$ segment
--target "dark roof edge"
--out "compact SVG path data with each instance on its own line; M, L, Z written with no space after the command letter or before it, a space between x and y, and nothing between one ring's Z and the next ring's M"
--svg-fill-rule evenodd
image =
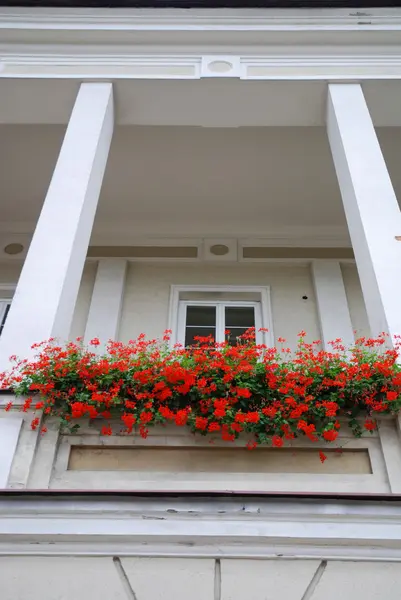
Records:
M179 8L183 9L198 8L214 9L225 8L231 9L240 8L248 9L257 8L295 9L304 8L324 8L333 9L337 8L354 9L381 8L392 8L401 7L401 0L274 0L0 0L0 6L17 7L90 8Z
M234 491L176 491L172 490L166 491L149 491L143 490L139 491L97 490L13 490L2 489L0 493L0 500L10 498L24 498L71 499L75 498L86 499L115 499L156 498L160 499L195 498L215 499L224 498L269 499L298 500L349 501L372 502L401 502L401 494L393 494L373 493L369 494L335 493L318 493L298 492L288 493L284 492L242 491L238 492Z

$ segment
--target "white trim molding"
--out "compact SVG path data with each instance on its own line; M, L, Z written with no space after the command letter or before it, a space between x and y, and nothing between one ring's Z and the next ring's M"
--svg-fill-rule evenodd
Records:
M174 448L179 454L209 448L212 441L214 454L227 448L226 443L217 437L208 440L181 430L177 432L168 427L151 430L146 441L139 437L113 435L106 438L93 426L90 425L77 435L61 435L58 441L54 460L48 477L49 489L60 490L115 490L181 492L204 492L263 493L279 491L283 493L389 493L392 489L389 483L389 472L395 485L400 476L399 455L396 449L386 455L390 463L385 464L381 443L377 436L365 436L360 440L349 434L342 434L336 447L339 451L362 453L367 459L368 469L342 469L341 464L341 453L331 458L336 461L335 473L322 473L318 452L331 450L323 444L318 448L311 442L300 439L292 441L288 446L294 453L291 464L297 464L297 450L307 450L317 469L305 467L300 472L274 471L268 473L248 472L243 462L236 473L229 468L218 470L197 470L195 464L197 451L192 454L194 462L192 471L182 470L173 458L165 458L163 469L153 468L150 463L147 471L110 469L105 466L99 471L91 461L82 468L72 459L74 455L101 448L110 452L125 450L144 451L148 448L153 452L158 449L163 453ZM40 464L38 456L36 474L30 478L28 489L38 489L37 474L44 480L46 467ZM242 438L230 444L232 452L244 450L246 440ZM389 431L396 437L396 426L390 422Z
M283 34L283 32L308 33L319 31L362 32L401 32L401 10L397 8L374 8L361 11L346 9L309 9L306 13L304 9L232 9L194 9L190 11L177 9L124 9L112 10L108 8L58 8L17 7L1 7L0 11L1 21L0 28L11 32L39 30L43 32L64 31L71 32L90 30L94 32L103 31L115 32L117 36L125 32L170 32L176 35L182 32L214 32L224 29L231 33L250 32L265 32Z
M176 493L148 496L144 494L135 496L67 494L58 493L54 495L16 495L11 493L0 496L0 556L60 556L64 555L91 556L140 556L310 559L335 560L401 561L401 500L390 502L373 498L367 500L332 498L291 498L283 496L209 496L181 495Z
M212 10L118 9L9 8L3 6L0 10L1 54L0 77L96 79L107 77L115 79L198 79L204 77L233 77L243 79L328 80L400 79L401 10L385 8L359 11L341 10L255 10L233 9Z
M344 55L327 55L322 47L318 46L312 54L295 54L289 49L284 50L274 47L272 51L277 55L266 57L261 53L252 55L236 54L232 56L226 73L223 69L213 72L208 66L218 62L215 57L188 49L187 54L181 55L174 54L166 45L166 53L162 55L148 54L123 54L128 50L106 53L102 47L102 53L95 54L91 48L79 50L75 55L72 47L69 52L62 53L50 43L46 53L42 50L28 52L4 51L0 64L0 78L13 79L56 79L101 80L106 77L115 80L147 79L156 80L195 80L205 78L231 78L252 81L256 80L277 81L329 81L400 80L401 54L383 54L384 50L364 56Z

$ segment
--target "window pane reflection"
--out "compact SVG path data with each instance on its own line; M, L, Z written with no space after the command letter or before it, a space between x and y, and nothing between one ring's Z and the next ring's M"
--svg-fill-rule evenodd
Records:
M255 326L254 306L248 307L225 307L225 324L228 329L235 327L240 327L249 328Z
M208 326L215 327L216 323L216 306L206 306L187 306L186 321L186 326Z

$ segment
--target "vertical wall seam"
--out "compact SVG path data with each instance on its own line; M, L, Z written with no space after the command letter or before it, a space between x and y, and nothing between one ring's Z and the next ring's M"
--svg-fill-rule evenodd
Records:
M319 565L314 574L307 588L302 596L301 600L311 600L316 588L320 581L327 566L327 561L323 560Z
M214 600L221 600L221 563L220 559L216 559L215 561L214 582Z
M113 562L115 566L116 570L125 592L128 600L138 600L138 599L133 589L129 580L122 564L120 558L115 556L113 558Z

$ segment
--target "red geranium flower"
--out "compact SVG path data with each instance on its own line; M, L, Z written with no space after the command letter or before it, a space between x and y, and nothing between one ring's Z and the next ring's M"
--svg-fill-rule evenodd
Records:
M330 429L323 432L323 436L325 440L331 442L335 441L338 436L338 431L337 431L333 429Z
M196 429L203 431L207 429L208 425L208 419L204 417L196 417L195 421L195 425Z
M111 436L112 434L112 430L110 426L111 425L103 425L101 429L101 434L107 436Z
M345 351L340 339L334 341L329 352L320 349L318 342L307 343L301 330L298 349L269 348L255 344L255 330L249 330L235 347L226 342L216 344L211 337L200 339L198 344L190 348L168 347L169 331L161 341L147 340L143 334L128 343L109 342L105 354L99 355L80 343L69 342L63 345L51 340L36 344L37 355L34 360L15 360L10 372L0 374L0 388L11 390L17 396L22 397L21 410L25 412L34 410L43 411L44 424L41 432L45 432L47 416L59 419L63 427L75 431L80 422L102 416L106 421L119 415L127 433L138 425L139 434L146 439L151 426L168 422L205 435L218 432L227 443L247 432L256 437L247 447L270 443L274 447L280 448L286 439L302 436L314 441L334 442L339 436L342 418L352 414L352 419L363 420L366 431L373 431L377 426L373 417L381 413L395 416L401 406L401 367L400 363L401 337L394 341L393 349L382 349L386 336L357 340L354 347ZM104 435L112 435L110 424L104 424L101 430ZM31 420L33 429L40 427L41 416ZM97 346L101 341L94 337L90 344ZM4 409L10 410L14 404L8 401ZM327 460L322 452L319 458Z
M254 441L248 441L246 445L246 446L248 450L252 450L256 448L257 447L257 443Z

